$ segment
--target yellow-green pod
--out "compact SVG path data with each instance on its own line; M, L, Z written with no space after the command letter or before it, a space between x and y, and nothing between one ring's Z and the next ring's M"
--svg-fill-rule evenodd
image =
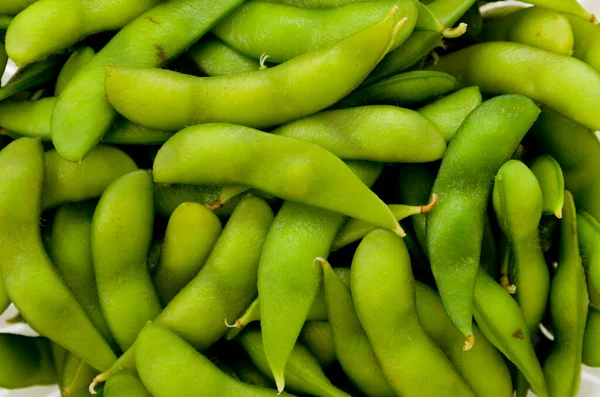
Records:
M299 339L317 360L323 369L326 369L332 365L336 360L336 355L331 332L330 323L323 321L307 321L301 331Z
M3 333L0 336L0 388L9 389L16 389L34 386L48 385L55 384L57 381L52 352L49 341L44 338L35 338Z
M543 206L542 210L544 215L553 215L560 219L562 216L562 210L564 203L564 197L565 185L564 176L560 164L551 156L546 154L536 158L530 165L530 168L539 182L542 192L543 202Z

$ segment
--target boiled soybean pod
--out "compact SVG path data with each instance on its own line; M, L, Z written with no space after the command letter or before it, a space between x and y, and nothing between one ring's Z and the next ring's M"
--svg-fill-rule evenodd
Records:
M53 143L60 154L70 161L82 161L109 129L117 114L105 96L105 76L107 67L123 65L153 67L159 66L181 53L205 33L221 17L243 1L241 0L225 0L217 2L206 0L177 0L162 3L141 15L118 32L116 36L80 70L61 95L57 103L52 116Z
M41 86L54 79L60 65L60 61L59 57L54 56L19 68L15 74L13 74L6 84L0 88L0 101L1 101L17 93Z
M173 134L172 132L159 130L141 126L125 119L123 119L116 122L115 124L102 139L103 144L104 143L119 145L152 145L161 144L167 141Z
M277 391L256 386L246 384L234 379L223 372L208 359L198 352L184 340L172 331L150 323L140 332L136 347L136 365L138 373L144 385L153 397L194 397L199 396L232 397L242 396L253 397L274 397L278 395ZM285 392L283 396L290 396Z
M306 347L319 363L323 369L326 369L332 365L336 360L336 356L332 338L331 329L329 323L324 321L307 321L302 329L299 339Z
M44 158L41 141L30 138L21 138L11 143L0 152L0 173L7 176L0 181L0 239L7 244L0 252L0 270L8 295L32 328L52 339L96 368L102 370L108 369L116 360L115 354L87 316L75 298L58 275L41 242L40 222L42 184L44 176Z
M153 174L156 183L183 183L211 185L230 184L239 184L253 187L292 202L310 205L367 221L378 226L390 228L402 235L401 229L392 212L341 160L319 146L298 140L262 132L238 125L222 124L203 124L180 131L161 147L154 161ZM255 162L256 155L268 161ZM275 168L279 170L275 175L271 171Z
M477 85L484 94L518 94L525 95L592 129L600 129L600 113L595 111L600 97L600 75L591 67L580 60L517 43L501 42L488 42L474 45L441 58L438 64L432 66L431 69L448 73L456 77L462 86Z
M63 66L57 78L54 94L55 96L59 96L64 90L68 84L79 71L95 54L95 52L93 48L87 46L83 46L74 51L67 60Z
M508 160L527 131L537 118L540 110L530 99L516 95L505 95L486 101L469 115L449 145L432 190L439 196L439 203L427 216L427 246L433 272L442 300L451 320L467 339L464 348L468 350L473 345L472 316L473 295L481 251L485 211L494 174Z
M37 1L38 0L4 0L0 6L0 14L13 15L17 14L28 6Z
M560 230L560 242L558 267L551 284L550 301L550 312L554 328L554 342L551 352L544 364L544 372L548 387L548 395L552 397L566 397L578 395L581 378L581 364L583 348L583 342L588 312L588 294L586 280L579 249L577 220L574 201L570 191L565 191L565 205Z
M600 291L600 223L588 213L580 209L577 213L577 222L580 250L583 261L586 265L588 283L592 286L595 291Z
M600 26L594 23L592 23L580 17L572 15L566 15L572 28L574 39L574 49L573 56L583 61L600 73Z
M98 371L70 352L66 352L60 373L59 380L59 386L62 394L67 396L82 391L87 392L89 385L93 378L97 375Z
M125 351L133 344L139 332L147 321L153 320L161 310L160 302L147 269L147 259L152 237L154 214L152 177L149 171L139 170L122 176L110 185L103 194L94 212L91 228L91 244L94 269L100 304L110 330L121 349Z
M44 338L35 338L4 333L0 334L0 387L4 389L17 389L35 386L56 384L57 380L52 356L52 352L49 341Z
M352 296L358 317L365 331L387 379L396 393L403 396L438 396L441 389L453 396L474 396L473 392L461 377L440 349L425 332L420 323L416 308L414 283L408 251L401 238L384 229L377 229L370 232L359 245L353 258L351 270L351 286Z
M565 185L564 176L559 163L551 156L546 154L540 156L533 160L530 166L531 170L539 182L542 191L543 203L543 213L546 215L555 215L559 220L562 216L562 210L564 203L564 195Z
M51 141L51 137L50 118L57 98L49 97L33 101L13 102L6 101L0 102L0 127L5 129L19 136L23 136L38 137L45 141Z
M540 7L544 7L550 9L562 12L569 14L576 15L585 19L591 22L595 22L596 20L595 16L589 12L576 0L528 0L527 3L533 4Z
M207 36L194 45L186 52L186 56L190 58L196 65L202 73L208 76L217 76L250 71L258 70L261 66L258 61L241 53L225 44L218 38L211 36Z
M152 397L139 378L135 373L128 371L123 372L115 375L108 380L104 388L104 397Z
M279 135L308 141L323 147L342 159L388 162L416 163L434 161L441 158L446 148L444 138L437 127L415 111L393 106L379 105L381 106L367 106L345 109L325 111L284 125L275 129L272 133Z
M223 122L239 124L257 128L278 125L314 113L330 106L346 95L362 81L387 51L404 22L393 23L396 8L392 8L387 17L380 22L322 50L304 54L278 66L266 70L203 78L185 75L165 70L124 67L106 70L106 93L112 105L126 118L145 126L167 130L175 130L200 123ZM222 95L224 89L229 93L226 97ZM362 55L356 59L356 52ZM235 102L229 99L235 97Z

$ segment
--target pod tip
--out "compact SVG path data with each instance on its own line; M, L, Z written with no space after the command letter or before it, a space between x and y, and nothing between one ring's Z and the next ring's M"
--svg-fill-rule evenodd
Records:
M471 335L468 335L465 341L463 348L464 351L468 351L471 350L475 342L475 338L473 334L469 334Z
M442 36L446 38L457 38L461 36L467 32L467 27L469 26L465 23L460 23L456 28L444 27L441 31Z
M393 230L394 233L401 237L405 237L406 236L406 232L404 230L400 225L399 223L396 223Z
M437 194L435 193L433 193L430 201L427 205L423 206L421 206L421 214L430 212L437 204L439 200L439 198Z
M558 219L562 219L563 214L562 213L562 208L557 208L554 213L554 214Z
M285 381L283 373L279 374L274 374L275 382L277 387L278 395L282 393L284 391L285 385Z

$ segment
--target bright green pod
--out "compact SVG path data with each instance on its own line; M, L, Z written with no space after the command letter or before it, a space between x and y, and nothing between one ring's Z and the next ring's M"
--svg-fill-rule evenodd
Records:
M0 5L0 14L15 15L30 5L39 0L4 0Z
M524 44L556 53L570 56L573 52L574 38L572 29L567 17L556 11L539 7L529 7L517 11L503 18L487 22L484 26L482 37L483 41L510 41Z
M114 126L103 136L102 142L105 143L119 145L155 145L162 144L168 140L173 134L172 132L164 131L141 126L125 119L123 119L116 122Z
M51 136L50 117L56 101L55 97L49 97L33 101L11 102L5 101L0 103L0 128L3 128L19 136L38 137L45 141L51 141Z
M530 168L539 182L542 191L543 203L542 211L544 215L553 215L560 219L562 216L562 210L564 203L564 197L565 185L564 176L560 164L551 156L547 154L538 157L530 164Z
M336 355L332 337L331 329L329 323L324 321L307 321L301 331L299 339L303 344L319 363L323 369L329 368L336 360Z
M588 282L595 291L600 291L600 223L588 213L579 209L577 212L577 221L579 241L581 256L588 273L587 278ZM597 306L600 310L600 301Z
M144 13L120 30L103 49L88 62L72 80L59 99L52 116L53 142L58 152L68 160L78 162L85 158L90 151L110 128L116 116L116 112L108 101L105 91L106 68L123 65L143 67L157 67L182 53L210 29L215 22L242 2L242 0L222 0L217 2L210 0L177 0L164 2ZM168 112L167 108L162 108L160 112Z
M585 62L600 73L600 27L597 23L592 23L585 19L574 15L566 15L572 29L574 37L574 49L573 56Z
M106 70L106 94L116 110L130 120L149 127L167 130L177 130L194 124L217 122L233 123L258 128L279 125L322 110L332 105L349 93L361 82L388 50L404 22L394 23L396 8L392 8L382 21L355 34L329 47L302 55L271 69L215 77L201 78L158 69L123 67ZM357 53L361 54L361 58L356 58ZM222 95L225 90L229 95Z
M0 152L0 174L7 176L0 181L0 239L6 244L0 252L0 271L8 294L14 304L30 325L40 333L50 338L100 370L107 370L117 359L108 344L96 329L72 294L57 273L42 244L40 226L42 185L44 177L44 157L41 141L30 138L21 138L11 143Z
M579 250L576 210L572 195L566 190L565 195L565 205L561 222L558 268L552 280L550 296L550 311L554 332L554 342L551 352L544 364L544 372L548 388L548 395L552 397L562 397L577 396L581 380L581 364L583 348L583 342L588 312L588 293L584 270Z
M488 42L474 45L440 58L439 62L430 69L448 73L456 77L461 87L477 85L484 94L519 94L527 96L590 128L600 129L600 113L596 111L598 102L600 102L600 75L592 67L577 59L517 43L505 42Z
M57 380L49 341L44 338L35 338L5 333L0 334L0 335L0 387L4 389L17 389L36 386L56 384Z
M462 89L456 92L452 93L416 110L440 129L447 143L449 142L456 133L464 120L482 101L482 97L478 87L475 86Z
M257 60L243 54L226 44L216 37L210 36L204 38L189 49L186 54L194 63L205 76L216 76L227 75L235 73L246 72L258 70L261 66Z
M473 295L481 251L486 208L494 175L512 155L517 146L536 119L540 111L533 101L525 97L516 95L505 95L486 101L470 114L452 140L446 152L432 190L439 198L439 204L427 215L427 247L435 280L445 307L452 321L467 339L465 346L467 350L473 345L472 318Z
M342 159L387 162L417 163L434 161L441 158L446 148L445 141L438 128L418 113L409 109L383 105L381 106L367 106L345 109L325 111L284 125L276 129L272 133L283 136L304 140L323 147Z
M585 365L593 367L600 367L600 310L594 307L590 306L586 323L586 328L584 336L582 361Z
M54 94L55 96L59 96L64 90L68 84L79 71L95 54L94 49L88 46L83 46L74 51L69 57L63 66L57 78Z
M202 355L171 331L149 323L141 332L136 345L136 365L138 373L145 386L154 397L195 397L200 396L223 397L274 397L278 395L277 391L247 384L233 378L224 373L207 358ZM282 396L291 396L283 392Z
M180 183L210 185L225 185L238 184L253 187L289 201L317 207L367 221L376 225L394 230L398 233L402 232L392 212L340 159L319 146L303 141L262 132L244 126L225 124L203 124L180 131L161 147L154 162L153 172L155 183ZM256 163L257 156L265 160ZM279 170L276 174L271 173L273 169Z
M414 282L409 255L405 245L401 238L384 229L377 229L370 232L358 246L352 262L351 288L353 301L359 318L388 381L397 394L408 397L415 396L439 396L440 389L453 396L475 396L473 392L440 349L426 333L420 323L416 307Z
M434 72L418 70L399 74L366 86L357 90L341 101L337 106L344 107L350 107L376 103L401 104L412 104L419 103L436 98L456 90L458 86L457 80L452 76L446 73Z
M138 170L124 175L112 183L103 194L94 212L91 230L91 244L93 261L100 304L108 325L116 341L123 351L127 350L135 341L139 332L147 322L153 320L160 313L161 307L160 302L147 269L147 260L152 237L154 214L152 175L148 171Z
M125 371L110 378L105 385L103 396L106 397L152 397L139 378L135 373L129 371Z
M335 387L329 380L324 373L316 358L312 356L308 349L300 343L296 343L293 348L285 367L286 387L290 390L302 394L307 394L319 397L349 397L349 395ZM268 362L263 344L263 337L260 330L248 329L235 338L238 342L248 354L251 360L258 369L270 379L274 379Z
M94 325L109 343L114 344L113 340L100 306L92 257L91 240L91 230L93 214L96 206L95 202L82 202L84 203L69 204L59 207L55 215L52 227L51 253L58 272Z
M113 181L138 168L132 159L124 152L116 148L108 146L99 146L93 150L87 158L79 163L73 163L60 156L56 150L51 150L45 153L45 175L42 196L42 209L48 209L67 202L75 202L100 197L104 191Z
M38 62L20 67L15 74L13 74L6 84L0 88L0 101L10 97L15 94L44 85L55 78L61 64L59 57L50 57Z
M98 374L98 371L70 352L66 352L60 373L59 380L59 385L62 395L66 396L70 396L80 392L88 393L88 387L93 378Z
M153 277L159 296L165 306L195 277L205 263L222 230L222 226L218 217L209 209L199 203L182 203L174 212L169 219L162 247L160 261Z

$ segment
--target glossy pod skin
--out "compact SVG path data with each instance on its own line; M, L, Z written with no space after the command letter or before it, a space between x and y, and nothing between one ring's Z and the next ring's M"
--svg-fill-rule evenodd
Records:
M473 392L460 376L444 354L425 332L420 324L415 302L414 282L408 252L401 238L384 229L376 229L368 234L359 245L354 256L351 269L351 286L352 296L358 317L372 345L386 377L397 394L405 396L438 396L440 390L445 390L451 396L474 396Z
M44 338L35 338L3 333L0 336L0 386L4 389L16 389L34 386L55 384L57 380L49 341Z
M387 17L380 22L327 48L302 55L281 65L269 69L223 76L200 78L158 69L126 68L109 68L106 72L106 92L111 103L125 117L140 124L158 129L175 130L200 123L223 122L239 124L257 128L278 125L319 111L332 105L350 92L360 83L389 49L403 23L394 24L394 16L396 8L392 8ZM360 58L355 57L357 53L361 54ZM229 95L223 96L225 90Z
M170 218L166 230L159 264L153 277L158 293L164 305L168 304L182 288L186 286L196 275L205 263L222 230L221 222L213 212L201 204L195 203L182 203L174 212Z
M299 340L302 342L319 363L323 369L326 369L332 365L336 360L336 355L329 323L324 321L307 321L304 326L300 334Z
M214 76L227 75L235 73L254 71L259 69L260 65L258 61L241 53L225 44L219 39L213 36L209 36L204 38L189 49L186 54L196 65L202 73L208 76Z
M283 390L285 385L284 369L312 305L321 289L321 268L314 258L327 256L331 249L332 243L345 218L341 214L297 203L285 202L277 214L265 241L258 270L258 294L261 299L260 310L262 334L265 353L279 391ZM350 162L348 166L367 187L373 184L382 170L381 164L366 162Z
M155 183L183 183L212 185L240 184L256 188L286 200L310 205L368 221L379 226L390 228L402 233L394 216L386 205L337 157L316 145L298 140L265 133L242 126L226 124L204 124L182 130L161 147L154 162L153 172ZM264 158L262 162L256 162L255 158ZM273 169L279 170L276 174L271 173Z
M273 134L304 140L323 147L342 159L390 162L416 163L434 161L441 158L446 147L443 137L437 127L415 111L394 106L367 106L345 109L325 111L284 125L274 130Z
M457 89L458 83L454 77L448 74L444 73L425 71L420 70L402 73L366 86L354 92L340 102L337 106L344 107L350 107L376 103L401 104L411 104L418 103L447 94Z
M579 250L575 205L570 192L566 190L564 213L561 221L559 254L558 267L552 281L550 296L550 312L554 329L554 342L551 352L544 364L544 372L548 387L548 395L552 397L563 397L574 396L578 394L581 378L581 364L584 334L588 312L588 293L584 270Z
M83 46L73 52L63 66L57 78L54 94L55 96L59 96L64 90L68 84L79 71L95 54L94 49L88 46Z
M151 395L155 397L169 397L173 396L186 397L200 396L231 397L243 396L252 397L274 397L279 394L274 390L246 384L234 379L223 372L208 359L196 351L182 339L167 329L149 323L140 333L136 346L136 365L139 376ZM283 396L290 396L285 392Z
M504 95L486 101L468 116L450 143L444 157L432 191L439 195L439 203L427 216L427 246L434 276L447 312L452 321L467 339L465 346L467 350L473 344L472 323L473 293L481 251L485 213L493 177L502 164L508 160L541 111L530 99L516 95Z
M73 163L60 156L54 149L45 153L45 175L42 196L42 209L49 209L64 203L81 201L100 197L106 188L115 180L125 174L137 169L136 164L127 154L116 148L108 146L99 146L93 150L85 160L79 163Z
M121 397L125 396L130 397L152 397L139 378L135 373L129 371L125 371L110 378L107 382L104 388L104 397Z
M591 23L583 18L572 15L566 15L573 31L574 37L574 49L573 56L583 61L600 73L600 46L599 42L600 38L600 28L597 24Z
M312 356L308 349L298 342L293 348L285 368L286 386L290 390L302 394L307 394L320 397L349 397L349 395L335 387L329 380L323 372L316 358ZM238 342L248 354L251 360L258 369L269 378L273 379L266 357L262 341L264 339L259 330L251 329L247 329L235 338Z
M394 16L395 22L403 18L408 19L392 49L401 44L412 32L419 14L416 0L386 1L371 1L353 2L333 8L321 9L309 9L280 4L252 1L244 3L213 28L212 32L223 41L240 52L258 60L265 53L270 61L281 63L306 53L320 50L328 47L382 20L393 6L400 7ZM344 23L340 24L341 19Z
M154 214L152 177L149 171L139 170L124 175L111 184L103 194L94 213L91 230L91 247L97 286L101 307L109 327L120 348L125 352L134 342L138 333L144 326L146 322L154 319L161 310L160 302L147 269L147 259L152 237Z
M56 102L56 98L52 97L48 97L34 101L12 102L6 101L0 102L0 127L5 129L19 136L23 136L38 137L45 141L51 141L51 135L50 116Z
M41 240L40 221L42 184L44 176L44 158L41 141L30 138L21 138L11 143L0 152L0 174L9 176L0 181L0 237L7 245L0 252L0 270L8 295L32 328L74 353L98 369L103 370L108 369L114 362L116 358L110 347L94 326L59 276L45 251Z
M573 52L573 45L574 41L572 28L567 17L555 11L549 9L537 7L532 7L519 10L501 19L496 19L485 24L482 34L483 41L510 41L525 44L559 54L570 56Z
M516 43L502 42L490 42L471 46L441 58L438 64L432 66L432 70L442 71L454 75L462 86L478 85L484 94L519 94L527 96L590 128L600 129L600 113L594 111L600 98L600 75L588 65L577 59Z
M56 212L52 226L51 255L58 272L94 325L109 343L114 344L113 340L100 306L92 257L91 240L91 226L96 202L87 202L68 204L60 207Z
M563 173L559 163L550 155L545 154L534 159L530 165L530 169L534 174L540 185L542 191L543 203L542 211L544 215L553 215L560 219L562 216L562 209L564 205L564 199L565 183Z
M211 28L214 23L237 5L241 4L242 0L225 0L217 2L206 0L177 0L162 3L141 15L118 32L105 47L88 62L73 79L61 95L53 112L52 119L53 142L57 150L62 156L71 161L82 161L109 129L117 114L105 96L105 82L106 68L121 65L145 67L157 67L180 54Z

